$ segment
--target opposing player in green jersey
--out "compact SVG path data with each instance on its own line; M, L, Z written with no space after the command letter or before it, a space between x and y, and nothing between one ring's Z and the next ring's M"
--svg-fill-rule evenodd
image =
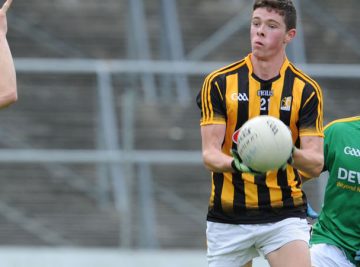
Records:
M326 188L323 206L318 221L314 224L311 239L311 250L312 266L317 267L349 267L360 266L360 157L360 116L337 120L327 125L324 131L325 136L324 141L324 168L329 171L329 176Z

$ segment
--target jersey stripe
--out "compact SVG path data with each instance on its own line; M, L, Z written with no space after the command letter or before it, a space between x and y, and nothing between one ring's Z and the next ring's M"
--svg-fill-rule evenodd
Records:
M287 70L284 74L282 80L278 80L282 82L282 84L280 101L279 106L281 107L277 110L279 114L278 116L280 120L282 120L290 129L291 125L292 104L294 97L293 98L294 84L294 77L291 71ZM293 207L293 203L291 203L291 188L289 185L288 180L291 176L287 169L285 170L278 170L276 174L276 179L277 183L281 190L281 202L284 206L284 201L289 200L286 204L287 207ZM274 190L274 192L278 192L280 190ZM276 199L276 195L274 198Z
M212 201L214 206L213 207L215 212L218 213L222 213L223 211L222 203L221 199L222 195L222 188L224 179L224 175L221 173L213 173L213 177L214 193L213 199Z
M234 197L234 211L238 213L244 212L246 206L245 181L241 174L237 174L233 173L232 176L233 183L235 188ZM245 65L239 69L237 74L239 78L238 79L238 84L237 88L240 95L249 97L249 85L246 81L248 80L248 75L249 71L247 65ZM237 120L235 129L239 129L249 118L249 101L237 101ZM237 144L233 143L233 149L236 149L236 145ZM231 106L231 103L226 104Z
M229 102L233 99L233 97L238 95L238 76L235 72L226 76L225 82L226 92L226 105L229 106L227 120L227 128L225 135L225 141L223 145L222 149L224 153L229 154L229 153L233 146L232 135L236 130L237 116L237 109L238 101L234 101L234 102L231 106ZM222 200L224 204L223 206L226 205L226 211L233 213L234 189L233 178L231 174L227 173L229 174L225 174L223 193Z

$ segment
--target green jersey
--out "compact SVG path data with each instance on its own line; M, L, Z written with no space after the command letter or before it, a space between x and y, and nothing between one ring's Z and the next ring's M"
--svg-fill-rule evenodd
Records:
M314 224L310 244L325 243L334 245L343 249L349 260L358 266L354 260L355 252L360 249L360 116L345 119L337 120L331 123L325 127L324 132L325 136L324 141L324 157L325 169L329 171L329 176L325 192L323 207L320 215L318 221Z

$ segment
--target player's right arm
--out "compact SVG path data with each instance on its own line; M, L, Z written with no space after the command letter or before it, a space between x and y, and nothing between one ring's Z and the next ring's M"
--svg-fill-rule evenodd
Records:
M241 162L241 160L236 151L231 151L232 155L223 152L222 147L224 141L226 129L226 119L227 113L226 109L224 85L223 78L217 76L213 74L209 74L205 80L202 89L197 97L197 104L201 111L201 121L200 119L202 142L202 152L204 164L210 171L217 172L252 172L252 170Z
M0 73L1 74L0 81L0 108L3 108L11 104L17 100L17 95L16 74L13 59L11 53L6 36L7 32L7 24L6 13L12 2L12 0L7 0L3 5L0 11Z
M204 164L210 171L217 172L234 172L233 168L231 167L231 163L233 159L232 157L222 152L222 146L224 139L225 135L226 125L224 124L210 124L201 126L202 150L202 155Z

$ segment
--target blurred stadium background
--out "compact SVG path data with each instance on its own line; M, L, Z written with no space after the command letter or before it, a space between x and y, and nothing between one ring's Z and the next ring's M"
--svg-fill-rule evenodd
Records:
M210 187L209 175L202 165L200 154L199 111L194 101L206 74L217 68L244 57L250 51L249 38L249 17L252 0L51 0L15 0L8 14L8 37L17 70L19 101L14 105L0 112L0 167L0 266L52 266L155 266L206 266L205 219ZM319 82L323 89L325 123L338 118L359 114L360 78L360 18L358 14L360 4L358 0L339 1L335 0L296 0L299 15L298 36L288 50L288 57ZM322 178L304 185L315 209L320 210L323 186L326 179ZM259 262L254 266L264 266Z

